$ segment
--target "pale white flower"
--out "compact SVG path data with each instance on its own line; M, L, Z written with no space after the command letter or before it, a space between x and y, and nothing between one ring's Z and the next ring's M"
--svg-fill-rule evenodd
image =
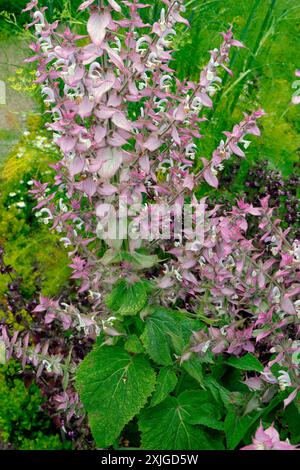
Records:
M65 237L61 238L60 241L64 244L65 248L66 248L72 245L72 243L69 238Z
M282 374L278 377L278 381L280 390L284 391L287 388L285 387L289 387L292 385L291 382L290 376L289 376L288 372L283 370L280 370L278 371Z
M172 77L169 75L164 75L166 76L162 76L160 80L160 86L163 90L164 89L168 90L169 88L172 84Z
M298 301L297 299L294 303L295 308L297 313L298 319L300 319L300 298Z
M153 52L149 54L148 60L146 64L146 67L151 68L149 69L154 69L157 65L161 63L161 62L158 57L156 53L154 52Z
M250 145L251 143L252 142L244 139L243 138L240 142L242 143L245 149L247 149Z
M49 224L50 220L54 219L53 218L53 216L51 212L48 208L43 208L42 210L41 208L40 214L40 218L43 214L47 214L47 216L42 219L41 218L42 222L46 225Z
M275 303L278 304L280 303L281 295L279 288L276 285L272 290L272 296L274 300Z
M0 340L0 364L4 365L6 362L6 346L4 341L2 340Z
M173 271L177 280L180 282L181 282L183 278L181 274L180 275L179 271L174 269L174 271Z
M202 255L199 259L199 263L201 267L204 267L206 264L206 260Z
M270 372L262 372L261 375L265 381L269 382L267 383L276 384L277 382L277 380L275 376Z
M145 52L146 49L145 46L146 45L148 49L149 43L149 39L145 38L147 37L142 36L141 39L140 37L136 43L136 52L141 53Z
M204 345L202 348L202 352L205 353L206 353L209 348L209 347L211 343L211 342L209 339Z
M298 241L294 241L293 246L293 248L292 253L295 259L295 261L300 262L300 243Z
M59 207L61 211L62 212L66 213L68 210L68 206L67 208L66 204L64 204L62 197L59 201Z
M218 171L212 164L211 169L211 173L212 171L213 175L217 176L218 172Z
M185 150L185 155L192 160L194 160L195 156L195 153L197 149L197 145L193 143L192 143L188 145L187 146Z

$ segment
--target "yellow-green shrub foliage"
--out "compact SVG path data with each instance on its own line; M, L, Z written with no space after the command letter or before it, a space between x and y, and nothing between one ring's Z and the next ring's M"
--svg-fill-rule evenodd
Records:
M11 361L6 365L0 367L0 436L2 441L12 444L14 448L22 450L61 450L65 447L57 434L53 434L49 418L44 413L41 408L44 400L38 387L33 383L28 387L25 386L23 380L18 377L20 367L15 361Z
M5 262L11 265L23 280L24 295L30 296L36 291L40 289L44 295L49 296L57 295L65 285L69 276L68 259L67 253L60 243L57 234L51 234L45 226L39 223L32 210L35 202L29 192L34 179L42 180L45 175L48 181L51 174L49 162L55 162L57 158L56 148L49 139L46 133L38 130L42 127L42 117L31 115L27 123L29 130L25 132L21 140L15 147L1 169L0 192L0 242L5 246ZM8 280L7 276L0 276L0 297L5 291Z
M3 320L8 327L12 327L13 332L14 331L22 331L32 322L32 318L31 314L24 309L22 309L15 314L13 314L9 309L5 309L1 310L0 308L0 322ZM5 305L5 298L1 299L1 303Z
M58 242L58 236L49 234L46 228L41 228L30 234L30 238L26 235L21 235L16 239L4 244L6 252L5 259L6 263L13 266L18 275L22 277L23 281L24 294L28 297L32 295L39 288L41 288L42 294L46 296L54 296L60 292L67 282L69 275L69 270L68 266L69 260L66 253ZM6 289L7 277L3 276L0 280L0 296Z

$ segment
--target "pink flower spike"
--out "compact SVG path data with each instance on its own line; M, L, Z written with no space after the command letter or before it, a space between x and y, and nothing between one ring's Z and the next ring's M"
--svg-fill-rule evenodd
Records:
M117 1L113 0L108 0L108 2L113 9L118 12L121 12L121 8L119 4L118 5Z
M232 47L233 46L240 48L245 48L245 45L239 41L234 39L233 40L232 39L230 43Z
M96 1L94 0L88 0L84 2L79 6L78 10L81 11L85 10L86 9Z
M87 29L91 39L95 46L100 47L104 39L106 34L106 30L111 21L111 15L107 12L100 15L98 12L93 12L88 20Z
M38 0L34 0L30 2L29 2L26 7L26 8L22 10L22 13L29 11L31 11L33 8L38 6Z

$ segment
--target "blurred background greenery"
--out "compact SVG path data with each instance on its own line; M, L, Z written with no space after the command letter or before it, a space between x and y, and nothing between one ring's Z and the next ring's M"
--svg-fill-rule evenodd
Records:
M219 31L225 31L229 24L233 24L234 35L247 46L232 53L230 67L234 73L233 79L227 74L224 78L222 91L218 95L208 123L203 129L207 138L202 140L203 155L214 149L223 130L230 130L234 124L240 120L243 111L248 112L259 107L263 108L267 114L263 121L262 138L254 140L247 153L247 160L242 162L240 171L231 189L235 192L241 189L244 182L244 176L250 165L259 160L268 160L272 168L279 169L285 177L294 172L299 160L300 135L299 108L290 105L295 69L300 66L300 3L296 0L245 0L241 2L217 0L213 1L191 0L187 2L188 14L192 27L181 36L177 56L177 68L181 77L197 78L199 71L207 59L206 51L220 42Z

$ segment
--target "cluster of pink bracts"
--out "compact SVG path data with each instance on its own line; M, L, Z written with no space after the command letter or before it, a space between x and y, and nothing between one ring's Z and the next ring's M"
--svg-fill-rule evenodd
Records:
M264 429L261 423L260 426L256 432L255 436L251 445L246 446L241 449L242 450L297 450L297 446L292 445L287 441L281 441L279 434L273 425L264 430Z
M36 208L62 237L62 241L70 250L72 278L81 281L79 292L88 294L93 303L92 314L84 315L74 306L43 298L36 312L45 312L45 324L50 326L54 320L60 320L63 329L71 328L93 339L104 327L108 313L101 299L119 277L137 278L135 267L129 263L109 264L121 247L115 240L108 240L105 262L97 256L103 241L98 238L99 224L97 208L105 202L118 207L119 198L126 197L129 205L146 202L150 204L175 204L182 208L186 199L195 201L194 190L204 181L214 188L218 188L218 173L222 171L224 162L234 155L241 158L250 142L245 139L246 135L260 136L256 121L265 113L260 110L247 116L226 135L210 158L198 158L197 141L202 137L199 131L205 109L213 107L212 98L222 83L220 73L223 69L232 74L228 67L231 46L244 47L233 37L231 28L224 34L220 48L211 51L210 60L200 75L198 83L177 80L171 67L173 38L176 34L176 23L187 25L182 1L163 0L165 7L155 25L144 24L139 12L146 6L136 0L99 2L88 0L81 5L80 10L90 9L86 36L80 36L56 23L50 25L46 19L46 8L38 9L38 1L31 1L25 10L31 12L36 42L30 45L34 54L27 62L37 62L37 77L51 121L48 126L62 154L62 159L55 166L55 186L50 194L45 191L50 185L36 182L32 191L38 202ZM215 323L209 329L193 333L190 348L183 357L182 362L193 352L204 354L209 348L214 354L227 353L239 356L246 352L255 353L257 343L263 344L270 358L263 373L245 380L249 387L261 392L262 399L266 399L268 387L275 384L282 390L286 388L291 392L284 406L294 399L300 387L299 365L300 349L299 333L300 307L297 296L300 292L300 242L289 240L288 231L283 232L268 203L268 198L264 198L258 208L241 201L227 214L218 206L211 208L207 202L203 245L160 240L158 245L172 257L164 266L145 274L159 288L159 302L169 306L181 301L189 311L202 311L204 316ZM10 356L15 346L19 347L18 357L52 374L64 375L65 365L63 357L47 355L48 347L31 345L30 335L10 338L4 327L1 335ZM276 430L260 428L250 448L288 448L288 444L279 442ZM148 248L150 255L156 252L157 244L130 239L127 246L132 254L140 247ZM259 233L252 239L247 235L249 219L256 219ZM63 409L63 403L77 403L75 399L68 400L64 392L59 399L59 409ZM274 376L269 368L276 362L281 366L280 375ZM121 3L129 9L129 17L123 17ZM77 359L71 354L67 361L75 368ZM198 167L202 160L201 170L195 171L195 161Z

